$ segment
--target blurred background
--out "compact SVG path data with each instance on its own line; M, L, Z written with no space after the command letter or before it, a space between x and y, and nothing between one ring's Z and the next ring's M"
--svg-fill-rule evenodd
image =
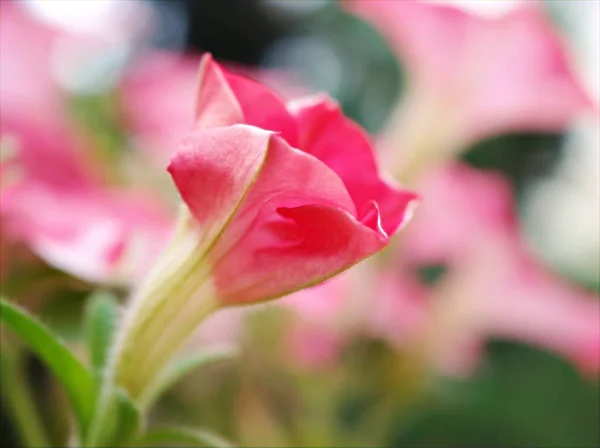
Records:
M543 129L511 126L460 142L465 147L446 158L481 173L493 171L516 214L520 245L530 257L524 265L495 256L488 270L502 272L506 261L518 272L527 271L531 262L562 289L531 286L522 296L539 294L539 306L521 318L519 308L498 308L511 323L524 319L526 330L480 330L475 337L483 354L474 367L454 369L425 359L446 357L440 350L455 350L442 344L425 357L424 337L382 337L380 331L356 330L357 322L341 327L323 313L351 314L350 307L331 305L334 310L305 311L301 296L290 305L260 306L255 312L225 312L200 329L196 343L203 346L229 344L241 349L238 357L192 374L163 398L151 418L211 428L245 446L549 447L600 447L600 398L598 380L600 317L596 303L582 311L561 304L562 296L573 302L598 300L600 285L600 179L598 97L600 90L600 2L589 0L551 0L540 5L550 25L561 37L579 83L596 105L595 111ZM209 52L227 67L267 83L287 98L325 91L339 102L346 114L372 134L386 170L395 171L390 141L403 99L408 97L411 58L403 59L382 29L351 8L329 0L252 0L186 1L101 0L89 1L30 0L3 2L1 11L2 163L32 147L47 154L44 175L64 171L46 146L65 128L77 129L75 141L92 154L93 165L112 185L153 189L152 198L163 198L167 215L175 210L174 191L164 172L165 148L186 130L193 101L193 82L200 54ZM21 210L18 220L5 198L2 211L1 292L29 308L77 348L85 298L100 286L126 298L129 282L91 278L80 263L75 269L48 245L11 230L59 207L49 199L32 203L32 216ZM44 368L32 356L23 356L26 375L20 379L31 389L53 440L59 447L65 438L64 397ZM438 2L493 22L523 2L497 1ZM409 268L421 287L436 289L449 274L449 262L416 258ZM3 381L0 445L22 446ZM575 339L574 333L586 333L586 358L572 354L571 345L552 342ZM509 34L490 37L484 53L493 59L511 38ZM509 276L476 289L484 295L500 288L512 295ZM486 90L495 90L497 79L507 79L520 68L502 63L496 68L506 74L488 80ZM305 299L307 303L335 301L340 292L325 290ZM405 258L396 265L388 259L385 270L391 275L409 270ZM3 187L19 180L20 171L1 170ZM43 114L69 117L49 131ZM403 316L429 312L413 305L400 307ZM371 285L365 298L376 302L380 287ZM449 196L447 207L475 201ZM412 327L411 318L402 318L390 325ZM456 321L461 328L485 321L475 316L474 321ZM467 305L457 300L450 305L461 311ZM421 182L410 179L411 187L421 192ZM541 321L548 323L544 329L528 331ZM545 306L562 318L547 318ZM428 132L435 133L438 126L433 117ZM534 62L525 56L517 61L525 66ZM473 183L468 192L489 186ZM485 201L493 202L494 187ZM544 297L558 297L544 305ZM444 294L431 296L440 303Z

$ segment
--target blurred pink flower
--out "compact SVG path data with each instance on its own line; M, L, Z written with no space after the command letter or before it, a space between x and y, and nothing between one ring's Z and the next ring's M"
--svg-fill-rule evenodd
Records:
M598 372L600 366L600 301L598 297L567 282L545 268L531 256L520 236L512 199L512 193L507 181L495 174L483 173L458 164L431 171L419 185L424 202L412 225L407 230L403 244L404 258L413 263L445 263L450 267L446 276L430 295L428 316L422 330L431 337L431 360L443 368L455 372L468 371L476 365L485 340L491 337L515 339L550 350L571 360L582 368Z
M94 163L93 145L70 121L66 95L53 78L51 56L59 41L75 38L47 27L27 15L20 5L12 2L1 2L0 96L2 108L0 123L2 137L8 139L15 150L9 169L15 174L8 185L3 184L0 193L0 210L6 235L23 240L37 253L50 263L86 280L132 282L143 273L167 238L171 219L161 203L157 202L150 193L110 187L102 175L102 168Z
M418 278L405 271L391 273L377 269L370 270L353 268L321 285L297 292L281 300L281 305L293 311L287 342L293 362L303 368L312 369L322 369L327 368L336 362L345 346L357 337L368 337L389 342L393 346L400 349L406 349L417 341L426 322L429 302L429 289L421 284Z
M118 85L118 92L123 124L131 133L139 146L149 153L152 158L161 164L168 161L180 141L193 127L194 97L197 90L199 57L185 56L164 52L154 52L147 56L141 58L134 63Z
M309 322L294 322L290 328L287 337L286 351L290 356L290 363L302 369L313 370L319 370L328 368L334 365L338 360L347 338L343 335L338 334L330 328L313 325Z
M119 100L123 124L130 130L140 147L150 152L151 156L159 163L168 161L177 145L191 128L194 109L193 99L197 91L198 71L200 56L190 54L182 55L165 52L153 51L134 62L119 84ZM287 98L300 96L309 93L292 79L290 74L276 71L251 69L243 66L227 66L233 73L239 73L275 88Z
M196 331L189 344L193 349L202 348L228 348L235 349L239 348L244 336L245 322L247 321L248 313L253 309L246 307L233 307L219 310L203 321Z
M314 369L320 369L331 365L337 361L340 352L355 328L360 322L361 318L357 318L356 313L360 307L358 303L353 303L357 295L352 291L356 278L353 268L317 286L299 291L281 299L280 305L292 312L287 335L286 346L291 362L303 368Z
M407 270L394 270L392 276L386 268L379 272L373 283L373 297L366 308L366 330L369 335L389 342L396 347L405 348L414 342L419 335L427 318L430 289L422 284L417 276Z
M348 301L351 292L352 278L352 270L349 270L317 286L299 291L282 299L280 303L284 305L295 313L305 316L310 316L310 324L315 327L319 327L332 329L343 327L344 321L350 313L348 308L344 314L344 308Z
M75 155L82 155L75 150L80 148L75 139L46 127L32 127L14 135L18 142L17 159L12 168L15 172L14 180L0 192L0 210L7 235L15 239L23 240L39 255L52 265L89 281L130 283L138 279L147 268L167 240L172 218L165 208L149 192L112 188L96 178L93 172L86 171L86 165Z
M390 120L389 131L383 141L392 153L395 148L403 148L402 156L409 159L416 153L428 152L437 157L458 152L476 141L502 133L514 131L553 131L565 129L576 116L595 107L574 73L561 38L537 3L526 1L502 16L486 17L453 6L414 1L348 0L342 2L346 9L373 24L387 40L408 72L409 80L408 91L395 116Z
M458 259L467 251L492 235L496 237L515 234L519 225L514 208L513 192L511 186L498 172L481 172L462 164L456 163L432 169L425 173L418 187L423 191L424 203L415 218L416 225L407 229L406 236L402 241L402 257L414 263L436 263Z
M413 342L421 330L427 310L425 306L428 292L427 288L420 283L418 279L407 272L394 273L394 275L382 275L378 267L364 264L351 269L320 285L300 291L282 299L280 304L293 312L290 324L288 346L294 362L305 368L314 369L326 368L338 360L342 349L356 337L364 336L387 341L398 347L405 347Z
M52 75L51 59L53 54L52 49L56 41L60 36L59 31L43 25L30 17L17 2L9 1L1 1L0 6L0 99L2 106L2 116L18 114L20 116L35 117L39 119L63 113L62 98Z
M183 140L170 163L169 170L184 201L192 213L194 224L202 228L200 246L209 252L214 287L222 304L248 303L278 297L322 281L382 249L393 232L407 220L407 208L416 199L414 194L389 185L379 177L370 143L361 129L345 117L337 105L325 96L317 96L286 105L274 93L255 81L224 71L207 54L201 63L196 116L196 130Z
M598 372L600 365L600 301L597 296L565 281L535 260L520 237L511 188L507 181L498 174L481 172L463 165L455 164L431 170L418 185L422 203L412 223L403 233L397 260L391 259L385 267L372 269L370 274L351 270L320 286L301 291L284 299L282 303L294 310L298 317L291 330L291 350L304 366L319 368L328 367L348 341L357 336L366 335L386 340L399 349L413 351L433 369L450 375L467 376L483 361L485 343L492 338L512 339L548 350L569 360L586 372ZM422 284L411 270L425 264L444 264L449 270L436 286Z

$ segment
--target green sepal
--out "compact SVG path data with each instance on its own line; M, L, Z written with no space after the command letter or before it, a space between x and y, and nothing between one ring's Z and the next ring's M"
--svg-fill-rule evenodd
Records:
M119 314L118 302L114 296L108 292L104 291L99 291L92 294L86 307L84 327L86 344L91 365L96 374L101 375L106 365Z

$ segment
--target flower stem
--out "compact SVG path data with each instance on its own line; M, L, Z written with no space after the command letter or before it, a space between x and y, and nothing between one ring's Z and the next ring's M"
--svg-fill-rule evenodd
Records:
M114 344L108 374L115 384L125 389L131 398L135 401L146 392L169 362L205 317L216 309L218 305L209 279L209 268L196 244L184 238L175 241L149 275L145 282L134 294Z
M20 434L21 439L24 446L36 447L51 446L35 406L34 401L27 384L25 380L26 376L23 354L19 347L11 346L4 344L0 356L2 394L11 413Z
M86 440L88 446L97 446L102 444L105 423L114 411L113 398L117 389L121 388L140 409L146 396L174 356L189 338L200 323L219 306L211 281L211 265L207 258L208 248L198 236L194 228L189 227L189 215L184 212L181 216L179 227L168 247L137 289L133 292L112 346L95 415Z

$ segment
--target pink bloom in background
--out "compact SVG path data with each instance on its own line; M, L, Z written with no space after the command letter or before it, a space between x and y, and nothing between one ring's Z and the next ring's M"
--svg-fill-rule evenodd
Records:
M0 99L2 106L2 117L16 114L30 118L42 119L49 115L53 116L64 112L60 93L52 76L51 67L52 46L59 36L58 32L35 21L28 16L16 2L2 1L0 5Z
M245 325L248 315L252 308L244 307L233 307L219 310L202 322L196 331L189 344L194 349L200 348L231 349L235 349L239 348L243 340Z
M372 291L373 297L365 311L366 317L365 330L369 335L389 342L394 346L405 349L415 342L420 335L427 318L428 311L429 288L421 283L420 279L413 273L408 270L393 269L393 265L391 269L385 269L379 273L373 282Z
M287 346L289 350L291 362L308 369L328 367L337 361L340 351L347 341L357 323L355 312L357 307L353 306L352 299L357 296L352 291L356 277L354 268L337 276L320 285L296 292L282 299L279 304L292 311L290 327L287 336Z
M416 199L414 194L392 186L380 178L369 141L361 129L345 117L337 105L325 96L316 96L286 105L267 88L249 79L223 71L209 56L204 56L201 66L195 131L183 140L169 166L169 171L200 232L201 246L208 250L214 286L221 303L227 305L271 299L320 282L382 249L387 243L391 234L406 221L409 205Z
M336 364L347 339L347 335L341 335L332 330L332 328L321 327L305 321L300 323L294 322L289 329L286 342L286 346L287 352L290 356L290 362L300 368L308 370L319 370L328 368Z
M428 292L416 277L411 276L406 272L394 272L394 275L383 275L373 266L365 266L361 265L330 280L321 285L300 291L281 300L280 304L292 311L292 322L290 326L288 343L293 361L304 368L313 369L327 368L339 359L342 349L356 337L366 336L389 341L395 346L405 347L415 341L421 330L427 310L425 306Z
M547 349L570 360L583 370L598 373L600 365L600 301L597 296L568 283L540 265L526 252L519 241L500 240L488 247L482 246L480 251L456 268L456 276L462 275L462 283L455 293L480 301L473 304L475 320L471 322L474 339L489 337L509 338Z
M25 241L35 252L51 264L72 274L91 281L113 281L129 283L135 281L150 265L167 240L172 218L165 206L157 201L149 192L112 188L97 179L94 172L90 172L77 151L81 147L74 138L47 128L26 128L23 133L10 134L18 141L16 159L13 163L14 179L0 193L0 209L6 234L14 239Z
M432 292L429 303L423 303L428 315L422 331L430 334L430 360L445 370L455 373L466 373L476 366L486 338L495 337L514 339L550 350L571 360L583 369L597 371L600 367L600 301L598 297L567 282L545 268L531 256L520 236L508 182L498 175L480 172L462 165L454 165L431 171L418 185L424 203L403 240L403 256L413 263L446 263L450 266L447 275Z
M2 1L0 66L2 70L0 94L2 105L1 128L2 137L8 139L16 150L10 168L15 174L8 186L3 183L0 199L3 229L11 238L25 241L33 250L50 263L86 280L132 282L144 272L168 237L171 219L164 206L146 192L112 188L106 183L91 151L92 142L77 129L70 120L66 96L52 75L51 56L59 41L75 38L50 29L26 15L19 5Z
M149 153L151 157L161 164L166 164L183 136L187 134L193 126L194 98L197 89L199 58L190 56L186 57L170 53L154 52L135 63L120 82L118 89L123 124L134 136L138 145Z
M164 52L154 51L136 61L120 82L118 90L123 124L135 137L139 146L150 153L155 160L162 164L169 160L179 142L193 126L194 100L197 91L198 71L201 57L194 55L182 55ZM290 73L251 69L235 66L232 70L272 86L287 97L304 95L308 92L296 82L292 81Z
M479 245L481 241L492 235L498 236L517 232L518 220L514 208L513 192L509 182L498 172L481 172L462 164L454 163L431 169L424 175L419 187L425 196L426 203L420 208L415 220L418 225L407 229L406 237L402 241L403 257L414 263L436 263L459 259L466 252Z
M521 131L550 131L563 130L580 114L595 107L574 73L560 35L556 31L538 3L526 2L499 17L484 17L453 6L414 1L360 0L343 1L344 7L375 26L396 52L409 77L408 91L395 117L390 120L388 135L383 139L391 152L403 147L403 157L415 157L413 153L428 151L439 155L456 153L475 141L506 132Z

